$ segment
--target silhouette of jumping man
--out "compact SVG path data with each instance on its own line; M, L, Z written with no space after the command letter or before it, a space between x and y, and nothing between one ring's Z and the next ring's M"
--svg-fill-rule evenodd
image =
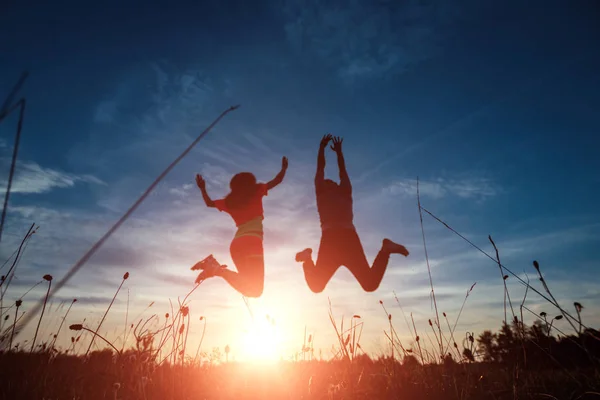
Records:
M317 162L317 170L315 178L316 200L321 224L322 234L316 264L312 260L312 249L308 248L296 254L296 262L302 262L306 281L310 289L316 293L322 292L338 268L343 265L348 268L365 291L370 292L375 291L380 285L391 254L401 254L408 257L409 252L405 247L388 239L383 239L382 246L371 268L367 260L359 237L353 223L353 209L352 188L345 164L342 148L343 139L327 134L321 139ZM324 177L325 161L325 149L330 141L332 141L331 149L336 152L338 163L340 179L340 184Z
M263 226L262 222L264 218L262 200L267 193L283 181L288 165L288 159L283 156L281 169L277 176L267 183L258 183L254 175L249 172L242 172L235 175L230 182L231 192L223 199L213 201L207 193L204 179L197 173L196 181L207 207L214 207L229 214L233 219L237 227L237 231L230 245L230 253L238 272L228 269L226 265L220 265L212 254L195 264L191 270L202 270L196 280L196 284L207 278L218 276L224 279L235 289L246 297L260 297L263 293L264 279Z

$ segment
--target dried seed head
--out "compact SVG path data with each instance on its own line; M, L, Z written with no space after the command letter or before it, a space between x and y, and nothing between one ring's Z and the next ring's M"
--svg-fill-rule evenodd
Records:
M75 343L75 338L73 337L71 337L71 343Z
M559 315L553 318L556 320L561 320L563 317L563 315Z
M183 334L185 328L185 324L182 324L179 329L179 333L180 335Z
M443 311L443 316L446 317L447 317L446 313L444 312Z
M47 274L43 276L43 279L49 282L52 281L53 277L51 276L53 275Z
M189 314L189 308L188 306L184 306L182 307L181 308L181 312L184 318L185 317Z
M353 315L353 318L359 319L362 317L359 315Z
M509 275L504 275L503 279L505 280L509 278Z
M9 315L8 314L4 317L4 321L7 321L9 319Z
M80 342L79 341L81 337L82 336L78 336L76 339L76 342Z
M474 338L472 334L469 334L468 338L471 343L475 342L474 341Z
M547 313L545 312L541 312L540 315L541 317L545 318L547 315Z
M347 335L346 339L344 343L344 346L347 346L350 340L350 334L348 334L348 337Z
M534 259L533 264L534 268L539 272L539 263L535 260Z
M74 303L77 302L77 298L74 298L72 302Z
M22 305L22 301L20 298L18 301L17 299L15 304L17 308L21 306Z
M428 321L428 322L430 326L432 326L432 322L430 318Z
M83 326L82 324L73 324L69 326L69 329L72 330L78 331L82 330Z
M169 313L168 312L165 314L165 318L167 318L168 320L169 316Z
M577 302L574 302L574 306L577 312L580 313L583 309L584 308L581 303Z
M456 342L454 342L454 347L458 349L458 346Z
M416 339L416 341L419 342L420 340L420 338L417 334Z
M392 315L390 314L388 314L388 320L391 321L392 319Z
M123 280L127 280L129 277L129 272L126 272L123 277Z
M199 319L201 321L205 320L204 319L204 316L200 316Z
M379 302L382 306L383 305L383 301L381 300L379 300Z

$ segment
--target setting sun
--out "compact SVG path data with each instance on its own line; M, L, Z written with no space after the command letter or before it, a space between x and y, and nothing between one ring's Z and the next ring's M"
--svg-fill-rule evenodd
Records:
M249 329L244 332L244 336L242 342L241 355L242 361L258 363L269 363L277 361L281 356L280 352L281 338L278 328L273 319L267 315L265 318L257 317L252 323Z

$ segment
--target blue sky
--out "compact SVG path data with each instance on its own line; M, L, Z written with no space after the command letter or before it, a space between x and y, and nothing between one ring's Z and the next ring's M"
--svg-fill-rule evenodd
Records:
M300 346L305 327L317 337L316 347L329 348L334 336L327 317L328 296L337 316L360 314L365 322L364 345L375 353L384 348L383 331L387 324L379 299L400 318L399 308L393 308L393 290L424 329L433 314L416 201L415 179L420 178L423 205L488 251L487 234L494 236L504 263L517 273L532 273L531 260L538 259L558 298L566 305L581 301L589 324L600 322L595 305L600 297L595 271L600 240L600 163L595 153L599 147L600 65L593 2L529 2L466 1L455 7L442 2L296 1L247 2L239 1L104 2L92 5L74 1L9 3L0 18L0 93L7 93L24 69L31 73L21 93L28 103L16 179L0 252L6 260L32 221L42 226L28 247L7 298L11 303L48 272L58 278L99 238L153 180L222 110L236 103L243 106L223 120L161 184L133 216L56 297L47 334L58 321L60 300L80 297L72 319L98 320L126 270L131 309L143 311L150 302L156 302L145 315L168 312L168 300L187 293L194 279L188 267L211 252L229 264L228 245L235 228L229 217L204 207L192 177L202 172L214 197L225 195L231 175L249 169L265 182L277 173L282 155L290 157L287 179L265 199L266 287L264 297L249 303L257 315L268 313L279 321L284 351ZM379 291L364 294L347 270L340 270L322 295L311 294L292 256L306 246L317 248L320 234L312 184L318 140L326 131L343 136L348 168L354 187L356 225L369 259L373 259L384 236L405 244L411 252L410 258L393 257ZM432 271L441 311L456 316L468 287L477 282L459 326L460 331L499 327L502 317L502 283L496 266L426 215L424 219ZM191 313L208 317L208 348L232 343L236 351L250 318L240 295L218 280L205 282L192 299ZM0 124L2 187L6 186L16 115ZM128 293L122 292L106 324L109 335L122 328ZM554 312L534 295L527 300L533 310ZM515 299L523 295L522 287L512 278L508 282ZM44 292L40 286L23 300L29 306ZM335 177L335 162L330 152L327 173Z

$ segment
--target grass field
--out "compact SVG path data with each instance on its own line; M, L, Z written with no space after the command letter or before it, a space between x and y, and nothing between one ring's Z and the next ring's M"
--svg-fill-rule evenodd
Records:
M205 351L199 347L192 349L187 346L191 318L187 300L196 287L172 311L160 318L156 315L134 321L125 330L135 344L121 349L114 344L119 339L97 335L113 303L108 306L100 323L74 321L68 316L76 301L62 308L61 325L49 340L41 340L37 333L44 320L44 306L33 338L14 337L23 314L21 300L3 307L0 364L0 395L2 399L268 399L369 399L373 398L440 399L600 399L600 333L584 324L581 318L583 305L574 303L576 318L560 306L552 319L542 312L529 327L524 323L523 311L528 310L525 297L514 315L496 332L467 333L463 339L454 337L459 317L451 323L445 313L424 327L413 326L411 345L401 342L392 318L381 301L381 305L388 316L389 329L384 332L388 354L375 358L365 354L361 346L362 320L357 315L345 320L336 320L330 310L331 329L335 331L338 342L330 359L324 360L315 353L311 336L306 337L292 361L288 360L266 364L238 363L229 360L229 348ZM554 327L555 320L567 319L574 331L568 334ZM71 346L64 348L56 346L58 335L70 336ZM115 294L116 299L123 284L130 276L126 273ZM11 281L2 276L3 294ZM43 282L51 287L53 277L46 275ZM542 280L544 290L554 299L546 283ZM430 343L424 343L419 334L427 335Z

